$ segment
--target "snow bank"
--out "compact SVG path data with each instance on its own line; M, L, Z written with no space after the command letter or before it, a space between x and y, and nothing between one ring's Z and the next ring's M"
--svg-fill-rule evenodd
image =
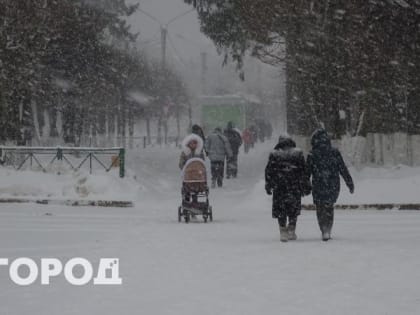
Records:
M418 192L418 188L420 184L420 167L413 168L405 166L398 166L391 168L365 168L359 172L354 169L349 169L353 176L355 183L355 193L351 195L343 182L341 184L341 191L338 203L349 204L372 203L420 203L420 196ZM304 202L308 201L306 197Z
M119 178L118 170L113 170L108 173L98 173L90 175L88 172L79 171L75 172L68 171L59 175L52 173L45 173L33 171L17 171L9 169L0 169L0 198L35 198L58 199L122 200L133 201L138 200L139 192L144 191L144 187L135 181L134 177Z

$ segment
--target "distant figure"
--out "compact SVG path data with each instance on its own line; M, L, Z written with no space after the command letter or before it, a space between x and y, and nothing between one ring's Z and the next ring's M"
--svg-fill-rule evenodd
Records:
M268 140L271 140L273 132L273 128L271 122L267 120L265 123L266 132L266 136Z
M236 178L238 171L238 161L239 149L242 144L242 139L241 134L239 130L235 128L233 122L228 122L227 127L224 132L225 135L229 142L232 152L232 156L227 160L226 177L227 179L232 178Z
M249 128L246 128L243 130L242 137L244 145L244 152L247 153L248 153L250 149L253 145L253 136Z
M266 135L266 125L264 120L260 119L258 121L257 119L258 136L258 140L263 143L265 141Z
M284 242L297 239L296 232L296 226L298 217L301 211L301 197L309 194L311 190L310 184L305 173L305 160L302 150L298 149L294 141L289 136L280 136L278 143L275 147L274 151L270 154L268 163L265 170L265 187L267 194L273 195L272 213L272 217L278 220L280 232L280 240Z
M256 125L254 124L252 124L249 128L251 135L252 139L251 144L251 148L254 148L254 146L258 139L258 130Z
M191 127L191 131L192 133L197 135L200 136L204 143L205 139L205 136L203 130L199 125L195 124Z
M216 128L213 133L208 136L205 143L205 149L211 162L212 188L216 188L216 182L218 187L223 187L224 167L225 159L229 160L233 156L232 151L228 140L222 133L221 128Z
M311 141L312 149L307 158L307 174L308 178L312 177L313 194L313 200L316 207L318 224L322 233L322 241L328 241L331 237L331 233L334 217L334 204L338 198L340 190L340 175L342 176L351 193L355 192L352 178L345 164L341 154L337 149L332 147L330 139L327 133L324 129L318 129L313 133Z

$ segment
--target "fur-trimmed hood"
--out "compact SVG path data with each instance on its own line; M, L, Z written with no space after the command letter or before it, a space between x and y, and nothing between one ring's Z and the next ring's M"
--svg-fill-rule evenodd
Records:
M203 141L201 137L195 134L190 134L183 139L181 146L182 150L184 153L184 154L188 156L189 155L192 153L190 147L189 149L188 145L193 140L197 142L197 146L196 150L195 155L200 155L203 150L204 145Z

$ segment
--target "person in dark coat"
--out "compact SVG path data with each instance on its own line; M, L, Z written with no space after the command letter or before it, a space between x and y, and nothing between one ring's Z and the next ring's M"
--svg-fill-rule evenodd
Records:
M224 132L225 137L228 139L232 151L232 155L227 161L226 174L226 178L229 179L230 177L235 178L237 177L238 169L238 161L239 149L243 142L242 141L241 133L235 128L233 122L228 122L227 127Z
M311 141L312 149L308 155L307 160L307 178L312 177L312 185L313 189L312 193L314 203L316 207L318 224L322 233L322 239L327 242L331 237L331 232L333 224L334 214L334 205L338 198L340 190L340 174L352 194L354 191L354 184L351 176L345 164L341 154L336 148L332 147L330 138L324 129L318 129L313 133Z
M258 137L258 130L256 125L254 124L252 124L249 128L251 135L251 145L250 143L251 148L254 148L256 141L257 143Z
M191 127L191 131L192 133L197 135L200 136L203 141L203 144L205 140L205 136L203 130L199 125L195 124Z
M296 148L296 144L289 136L280 136L278 143L269 157L268 163L265 170L265 187L267 194L273 195L272 213L272 217L278 220L280 231L280 240L284 242L297 239L296 230L297 219L300 214L301 208L301 197L309 194L312 189L306 175L305 159L302 150Z

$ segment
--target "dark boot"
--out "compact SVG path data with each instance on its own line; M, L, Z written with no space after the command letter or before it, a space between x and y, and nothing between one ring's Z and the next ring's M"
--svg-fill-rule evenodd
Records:
M294 225L289 225L288 228L288 239L291 240L296 240L297 238L297 236L295 232L296 230L296 226Z
M283 242L287 242L289 240L288 231L287 227L285 225L284 227L280 226L279 225L280 233L280 241Z

